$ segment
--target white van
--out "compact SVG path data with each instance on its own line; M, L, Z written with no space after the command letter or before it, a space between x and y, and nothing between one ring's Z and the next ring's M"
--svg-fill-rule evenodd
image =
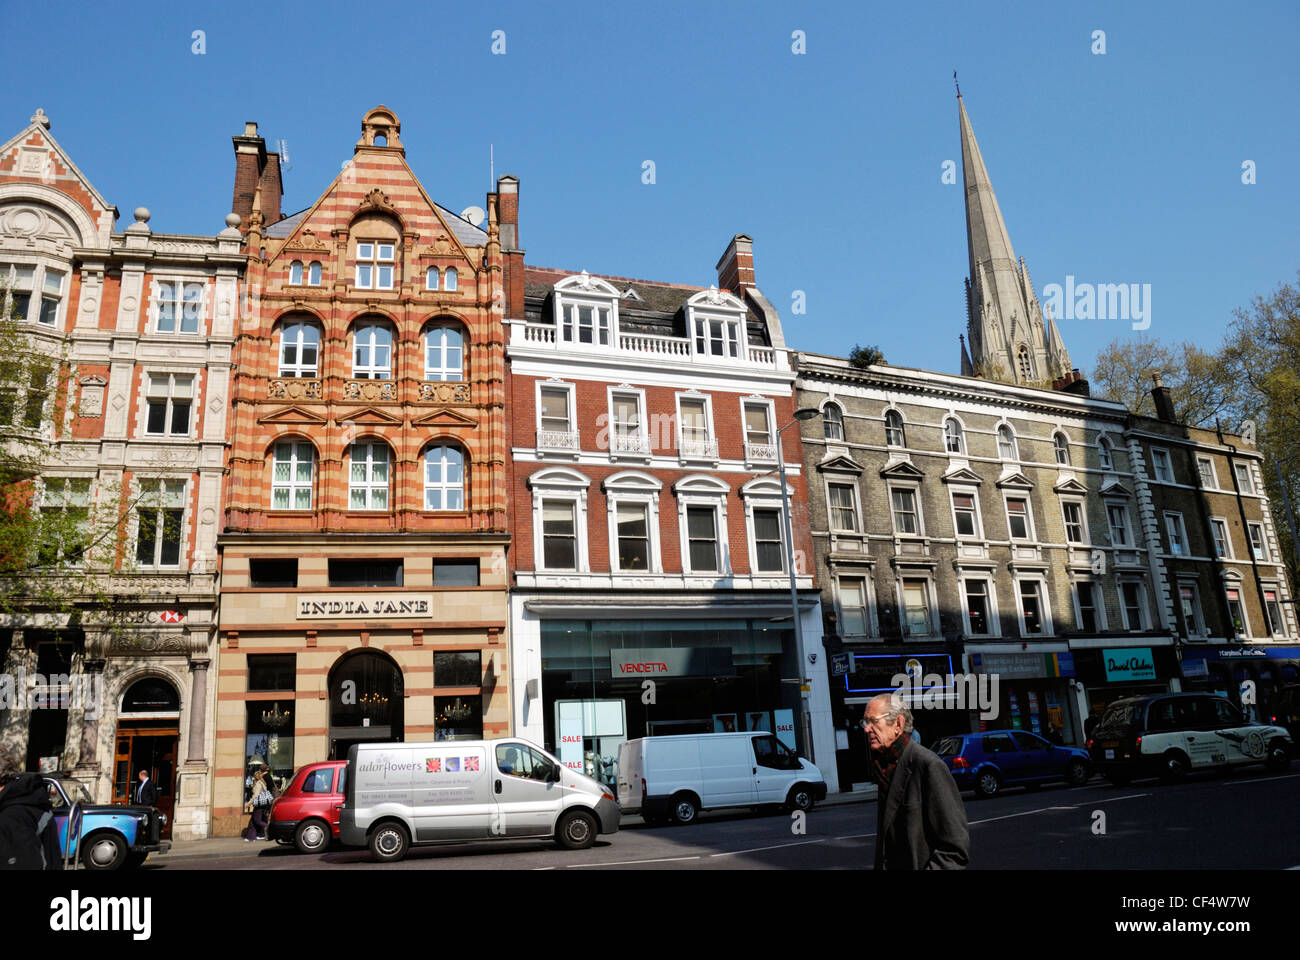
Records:
M769 732L744 732L663 736L629 740L619 746L617 789L620 807L625 813L640 812L647 824L661 823L668 819L683 824L693 822L701 810L781 804L793 809L807 810L827 795L827 784L818 768L794 753Z
M349 749L345 794L340 819L340 838L345 845L368 846L374 860L401 861L412 844L499 839L552 838L564 849L590 848L597 834L615 833L621 816L613 794L599 782L564 767L558 760L527 740L511 740L357 744Z

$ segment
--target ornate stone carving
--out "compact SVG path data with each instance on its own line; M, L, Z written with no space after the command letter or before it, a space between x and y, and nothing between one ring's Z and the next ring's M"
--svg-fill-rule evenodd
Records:
M297 235L291 243L284 248L291 251L324 252L330 250L325 242L317 237L311 229L305 229Z
M382 401L396 401L397 397L396 382L389 380L347 380L344 387L344 399L351 400Z
M426 381L419 384L419 402L434 403L447 405L454 404L470 404L470 387L468 383L444 381Z
M268 399L310 400L319 400L323 398L322 383L319 379L286 378L269 380L267 393Z
M363 212L369 210L376 210L396 215L396 210L391 200L380 188L374 188L366 197L358 208L358 212Z
M163 636L144 634L135 636L119 635L114 637L109 650L109 655L126 655L176 653L185 654L189 653L189 646L182 635L169 635Z

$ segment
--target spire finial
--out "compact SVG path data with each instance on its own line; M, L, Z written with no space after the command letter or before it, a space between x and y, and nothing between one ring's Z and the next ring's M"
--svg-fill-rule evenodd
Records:
M957 72L958 71L954 70L953 75L957 93L957 96L960 100L961 96L960 89L957 77Z

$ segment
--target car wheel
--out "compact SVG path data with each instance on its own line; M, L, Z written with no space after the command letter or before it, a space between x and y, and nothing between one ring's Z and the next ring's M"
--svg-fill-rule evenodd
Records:
M304 854L313 854L321 852L328 847L331 837L330 828L321 820L306 820L297 827L294 838L294 844L298 851Z
M684 825L692 823L698 818L698 803L692 794L680 793L672 799L672 815L674 822Z
M1280 739L1276 739L1269 744L1266 765L1270 771L1284 772L1290 769L1290 754L1286 742Z
M1082 786L1086 784L1090 776L1090 772L1086 761L1076 758L1070 762L1066 774L1066 779L1070 786Z
M1184 779L1188 771L1188 758L1178 750L1170 750L1163 757L1160 768L1160 779L1166 783L1176 783Z
M556 841L562 848L572 850L589 849L594 842L598 832L598 826L594 817L585 810L576 810L563 815L556 829Z
M811 810L815 802L810 789L806 784L796 784L789 792L786 803L787 808L791 811L806 811Z
M82 841L81 853L83 865L89 870L101 870L108 871L120 869L126 861L129 851L124 839L120 834L109 832L94 834Z
M405 826L396 822L386 822L371 833L368 846L373 859L379 862L394 862L402 860L405 856L409 847L409 836Z
M1001 781L997 773L991 770L980 771L974 782L974 790L977 796L984 798L989 798L994 796L1000 791Z
M147 859L149 855L147 851L140 851L138 852L129 852L125 860L123 869L131 870L139 868Z

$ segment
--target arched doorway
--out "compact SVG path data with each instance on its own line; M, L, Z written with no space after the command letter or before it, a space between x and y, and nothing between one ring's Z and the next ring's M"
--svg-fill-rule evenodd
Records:
M349 747L354 743L401 742L404 736L404 689L401 669L391 657L378 651L360 650L345 655L336 662L330 672L328 685L330 708L330 759L346 759Z
M147 770L158 793L156 807L167 816L162 828L162 837L170 838L174 819L174 797L176 777L176 755L179 736L180 698L176 689L167 679L151 676L136 681L124 691L119 705L114 764L113 803L133 803L138 782L138 770Z

